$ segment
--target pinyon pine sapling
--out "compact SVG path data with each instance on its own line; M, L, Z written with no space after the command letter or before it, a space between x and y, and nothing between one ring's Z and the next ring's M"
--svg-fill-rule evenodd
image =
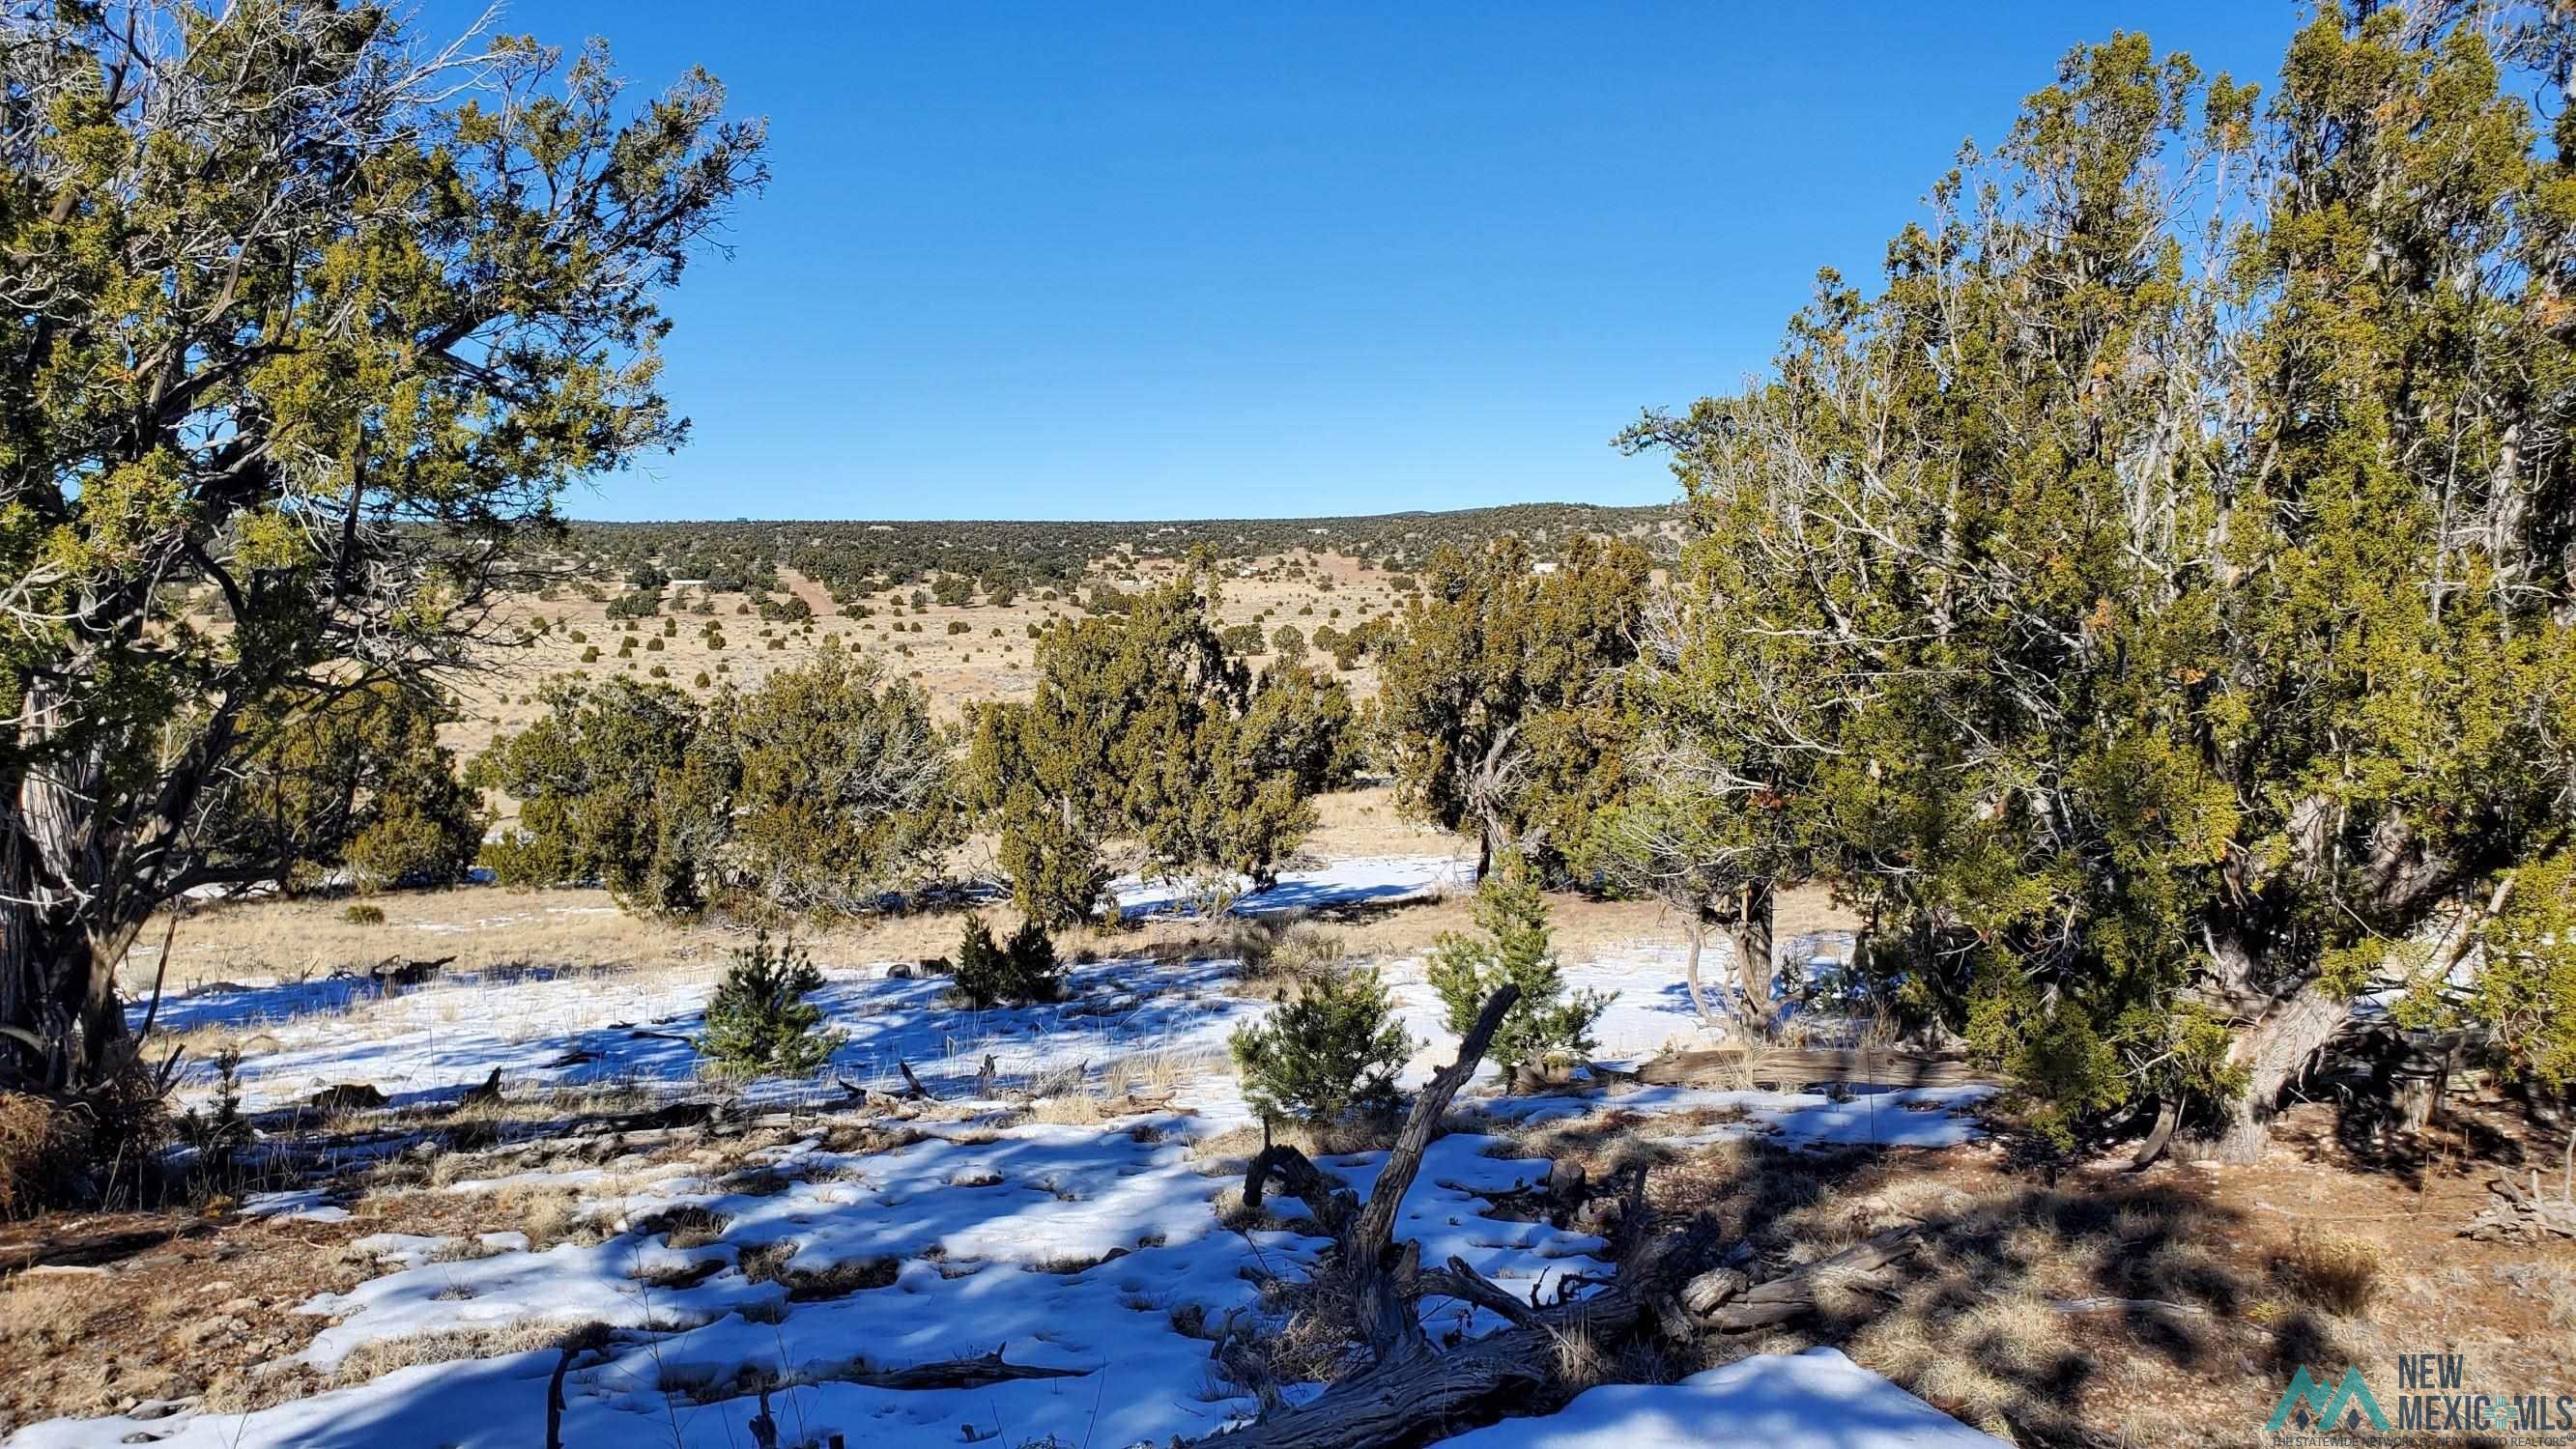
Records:
M981 1009L998 1004L1018 1004L1056 1000L1062 993L1061 972L1053 943L1041 924L1033 920L1025 922L1006 943L997 943L981 917L970 917L965 925L954 969L955 992L970 1008Z
M1417 1046L1395 1016L1389 994L1373 969L1323 974L1312 981L1295 1000L1284 1002L1264 1021L1237 1028L1229 1045L1243 1076L1245 1098L1267 1123L1295 1118L1313 1124L1337 1121L1354 1111L1390 1114L1396 1105L1395 1074Z
M728 1073L744 1075L759 1073L802 1076L817 1072L845 1037L839 1031L820 1031L822 1009L804 999L823 984L822 976L803 949L789 942L773 950L767 932L760 932L751 946L737 950L706 1011L706 1030L696 1043L698 1050Z
M1488 875L1478 887L1475 919L1483 938L1462 933L1443 933L1428 978L1445 1005L1447 1026L1462 1037L1472 1028L1487 1000L1504 984L1516 985L1521 993L1496 1032L1488 1054L1509 1075L1530 1064L1570 1064L1598 1045L1589 1032L1613 996L1591 988L1568 994L1549 940L1548 908L1527 866L1508 856L1501 868Z

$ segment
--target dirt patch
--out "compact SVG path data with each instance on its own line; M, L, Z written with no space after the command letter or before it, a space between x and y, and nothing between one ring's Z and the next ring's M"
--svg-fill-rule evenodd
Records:
M2133 1175L2108 1164L2064 1173L2053 1186L2032 1181L1991 1141L1952 1149L1795 1151L1753 1139L1648 1161L1648 1202L1663 1221L1711 1212L1757 1279L1814 1260L1887 1227L1913 1223L1925 1236L1890 1295L1828 1295L1816 1318L1786 1329L1716 1341L1705 1356L1662 1366L1676 1376L1747 1354L1833 1344L1951 1414L2022 1444L2092 1446L2109 1443L2252 1444L2295 1369L2355 1367L2395 1392L2398 1354L2463 1353L2472 1391L2562 1393L2576 1376L2576 1249L2475 1243L2456 1236L2481 1199L2495 1155L2553 1153L2558 1140L2503 1112L2460 1106L2447 1126L2396 1153L2357 1157L2337 1140L2335 1114L2312 1105L2287 1113L2263 1162L2243 1169L2171 1164ZM1634 1160L1633 1140L1614 1125L1591 1136L1559 1129L1550 1146L1606 1170Z

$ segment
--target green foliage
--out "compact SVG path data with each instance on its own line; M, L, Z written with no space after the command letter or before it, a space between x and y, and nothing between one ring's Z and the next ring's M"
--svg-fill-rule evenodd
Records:
M774 949L765 931L756 934L753 945L737 949L707 1006L704 1031L694 1044L722 1073L740 1076L768 1074L803 1077L818 1072L844 1039L844 1033L820 1030L823 1011L805 998L823 985L823 977L804 950L790 941Z
M2452 993L2439 980L2419 979L2400 1004L2401 1019L2417 1025L2448 1026L2462 1019L2490 1026L2505 1063L2554 1091L2576 1081L2576 966L2576 854L2561 849L2515 869L2506 905L2481 925L2482 969L2464 993Z
M928 700L916 685L891 678L872 657L827 646L810 664L772 674L747 695L721 694L709 704L709 720L720 723L735 772L727 879L765 903L790 911L852 914L874 907L882 894L913 889L934 874L946 849L963 839L965 822L949 751L930 718Z
M1245 1099L1265 1121L1299 1120L1318 1124L1337 1122L1355 1111L1390 1114L1398 1103L1394 1077L1417 1047L1397 1017L1391 997L1373 970L1320 973L1260 1023L1241 1026L1231 1036L1229 1048L1242 1073Z
M661 596L658 589L637 589L619 595L610 600L605 611L607 617L619 620L633 620L659 615Z
M276 872L268 877L289 891L304 889L345 867L363 890L404 883L449 884L463 878L481 841L485 821L479 792L461 784L452 754L436 740L441 713L412 692L387 681L361 689L328 692L304 704L277 703L251 712L242 724L248 745L236 770L216 787L211 815L223 859Z
M1265 885L1314 822L1308 797L1349 775L1350 704L1346 690L1301 669L1277 665L1256 684L1243 662L1227 653L1212 624L1214 582L1194 570L1166 586L1122 599L1122 607L1102 617L1057 623L1037 643L1038 689L1029 703L988 706L976 713L969 771L977 801L999 826L1001 862L1024 914L1055 926L1089 918L1103 897L1110 874L1100 843L1111 834L1141 841L1152 869L1174 879L1233 872Z
M1762 386L1638 425L1625 441L1673 448L1691 525L1670 626L1639 702L1678 816L1737 813L1666 859L1758 878L1828 870L1879 928L1869 952L1919 1006L2021 1076L2066 1121L2151 1093L2209 1108L2232 1097L2248 1133L2358 988L2447 972L2475 944L2486 966L2464 1001L2533 1072L2569 1062L2565 933L2486 911L2504 879L2545 880L2566 845L2576 667L2576 461L2530 442L2562 428L2576 339L2559 321L2576 231L2576 128L2534 114L2479 21L2377 6L2354 18L2329 5L2298 34L2270 106L2129 34L2073 53L1992 158L1935 186L1933 220L1898 236L1874 298L1826 273ZM2172 177L2251 178L2264 194L2223 189L2176 213Z
M1474 916L1481 936L1445 932L1436 944L1428 979L1445 1006L1448 1028L1464 1037L1494 992L1507 983L1519 987L1521 995L1504 1017L1487 1054L1509 1075L1526 1064L1556 1066L1574 1064L1597 1045L1589 1030L1614 997L1591 988L1567 994L1550 940L1549 911L1529 866L1509 859L1479 885Z
M549 712L522 731L501 737L474 763L475 779L522 802L517 826L485 848L484 858L502 884L523 887L599 881L629 910L651 915L694 916L708 901L729 817L724 805L734 771L721 737L705 728L696 705L674 687L613 678L604 681L554 680L541 691Z
M1577 537L1556 561L1540 560L1522 540L1506 538L1475 552L1445 547L1434 553L1425 572L1425 598L1408 606L1403 638L1382 664L1375 742L1392 771L1399 807L1444 829L1476 831L1488 861L1497 850L1516 849L1553 874L1581 841L1594 810L1619 793L1626 729L1616 690L1617 672L1632 659L1649 569L1646 555L1632 544Z
M722 898L801 915L856 915L924 882L965 829L950 757L917 686L886 678L875 660L829 647L809 664L773 674L745 696L724 687L703 709L675 687L626 681L552 681L544 694L549 713L523 731L500 739L476 763L477 777L523 802L517 827L485 851L502 883L528 887L598 878L630 911L687 916Z
M953 968L954 991L964 1004L974 1009L1055 1001L1062 995L1062 970L1051 938L1038 920L1026 920L1006 944L997 944L981 917L968 917Z
M350 903L344 908L343 917L346 922L353 925L368 926L383 925L387 918L382 906L367 902Z

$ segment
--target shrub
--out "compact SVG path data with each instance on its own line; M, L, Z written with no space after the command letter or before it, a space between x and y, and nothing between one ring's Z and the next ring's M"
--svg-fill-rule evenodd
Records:
M585 664L597 662L601 656L601 650L595 645L591 645L584 648L580 657L580 661Z
M1302 912L1280 912L1239 921L1230 934L1229 946L1243 967L1243 976L1254 979L1279 979L1302 987L1332 973L1342 962L1346 950L1340 936L1308 920Z
M359 902L348 905L343 912L345 922L353 925L370 926L383 925L387 917L381 906L370 903Z
M1452 932L1440 936L1428 978L1445 1005L1449 1029L1463 1036L1472 1027L1488 998L1505 983L1519 986L1520 995L1497 1031L1488 1053L1509 1076L1530 1063L1562 1065L1578 1060L1598 1044L1588 1033L1613 997L1592 989L1567 994L1549 939L1548 908L1526 866L1510 856L1478 886L1475 918L1483 938Z
M844 1037L838 1031L821 1031L822 1011L804 998L821 986L824 980L803 949L790 942L774 950L765 931L757 934L753 945L739 949L707 1007L705 1032L694 1045L723 1071L734 1074L771 1073L802 1076L818 1071Z
M1264 1022L1239 1027L1230 1040L1231 1051L1243 1074L1245 1098L1267 1122L1293 1117L1311 1123L1332 1123L1355 1111L1390 1113L1396 1104L1394 1076L1417 1046L1396 1018L1388 991L1373 970L1322 973L1294 1000L1278 1006Z
M2380 1249L2368 1240L2335 1232L2300 1228L2278 1261L2280 1274L2311 1303L2337 1315L2351 1316L2363 1312L2375 1297L2383 1267Z
M963 635L971 632L972 625L963 620L950 620L946 627L946 633L951 636Z
M953 972L957 996L967 1005L979 1009L994 1005L1052 1001L1062 994L1061 968L1052 941L1039 921L1027 920L1006 944L997 944L981 917L970 917L965 926Z

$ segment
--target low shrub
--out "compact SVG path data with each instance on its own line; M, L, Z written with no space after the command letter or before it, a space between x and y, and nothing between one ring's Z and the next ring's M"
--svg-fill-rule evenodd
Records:
M822 1011L804 998L822 985L822 977L803 949L790 942L774 950L765 931L757 934L753 945L739 950L707 1007L705 1033L696 1040L697 1049L728 1074L808 1075L820 1069L844 1038L839 1031L821 1031Z
M1593 989L1567 992L1550 939L1549 910L1527 867L1512 859L1479 884L1474 917L1483 937L1447 932L1438 941L1428 979L1444 1004L1448 1028L1464 1037L1489 999L1504 983L1518 986L1521 996L1504 1016L1488 1053L1508 1077L1528 1065L1563 1066L1579 1061L1597 1045L1590 1031L1613 997Z
M2378 1292L2383 1266L2380 1249L2368 1240L2336 1232L2300 1229L2277 1261L2282 1276L2310 1303L2339 1315L2353 1316L2366 1310Z
M1302 912L1282 912L1240 920L1228 934L1228 947L1241 964L1246 979L1274 981L1298 988L1331 974L1341 966L1346 953L1343 938L1306 918Z
M381 906L366 902L350 903L343 911L343 918L349 925L376 926L386 923L386 914Z
M999 1004L1018 1004L1058 1000L1062 992L1061 968L1051 937L1036 920L1025 921L1006 944L997 943L980 917L968 917L953 971L956 995L967 1006L980 1009Z
M1318 1124L1338 1121L1353 1112L1391 1113L1396 1103L1395 1075L1417 1047L1396 1016L1391 997L1373 969L1321 974L1295 1000L1281 1004L1262 1022L1237 1028L1229 1044L1243 1075L1245 1100L1267 1121L1297 1120Z

